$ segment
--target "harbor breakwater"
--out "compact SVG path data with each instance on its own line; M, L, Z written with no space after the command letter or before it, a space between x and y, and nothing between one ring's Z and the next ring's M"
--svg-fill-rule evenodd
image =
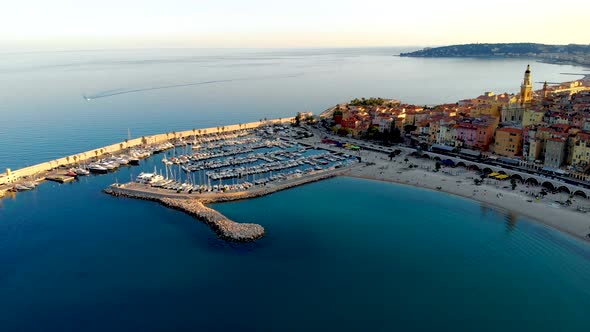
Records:
M264 236L265 230L261 225L249 223L238 223L229 219L222 214L215 210L207 207L197 199L160 197L152 194L125 190L122 188L112 187L104 190L104 192L113 196L155 201L167 207L185 212L204 222L221 238L227 241L238 242L249 242L254 241Z
M264 196L272 193L308 183L314 182L340 175L351 169L351 167L324 171L297 178L287 180L283 182L243 191L226 193L176 193L151 187L145 184L133 183L113 185L103 191L108 194L117 197L123 197L154 201L167 207L182 211L204 222L221 238L227 241L240 242L252 242L264 236L265 230L263 226L251 223L239 223L229 219L217 211L204 205L208 204L233 201Z
M59 167L73 165L89 161L98 159L105 156L121 153L130 148L145 146L163 143L168 141L215 133L226 133L246 129L252 129L271 124L293 123L294 117L284 118L215 127L207 128L198 128L176 132L176 131L148 136L144 136L132 139L72 155L16 170L7 169L4 173L0 173L0 186L17 182L21 180L53 170Z

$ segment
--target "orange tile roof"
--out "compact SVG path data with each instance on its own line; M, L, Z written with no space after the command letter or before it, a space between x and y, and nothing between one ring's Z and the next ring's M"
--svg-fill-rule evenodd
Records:
M506 127L502 128L498 128L497 131L505 132L516 133L522 133L522 129L510 127Z

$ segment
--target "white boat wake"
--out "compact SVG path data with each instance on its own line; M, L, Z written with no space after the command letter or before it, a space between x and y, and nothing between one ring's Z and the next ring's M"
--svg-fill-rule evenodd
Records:
M83 95L83 98L87 101L127 94L156 90L169 89L181 87L204 85L222 83L240 81L246 81L261 80L272 79L293 78L303 76L305 73L294 73L292 74L276 75L252 77L238 78L206 81L187 83L171 85L167 85L143 88L123 89L117 89L105 91L91 95Z

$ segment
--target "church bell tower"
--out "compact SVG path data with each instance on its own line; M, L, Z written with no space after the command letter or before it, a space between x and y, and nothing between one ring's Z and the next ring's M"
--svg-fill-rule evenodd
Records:
M529 104L531 103L533 98L532 93L532 81L531 76L530 65L527 65L527 68L524 75L524 80L522 85L521 86L521 93L520 97L521 101L521 105Z

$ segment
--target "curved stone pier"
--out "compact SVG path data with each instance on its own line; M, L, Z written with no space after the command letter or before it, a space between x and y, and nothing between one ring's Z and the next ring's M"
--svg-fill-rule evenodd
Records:
M222 214L215 210L207 207L197 199L172 198L166 197L159 197L153 194L128 191L124 189L115 186L104 190L105 193L118 197L126 197L147 200L156 201L167 207L179 210L187 213L206 223L221 238L227 241L238 242L252 242L264 236L265 230L261 225L249 223L238 223L229 219Z
M232 221L216 210L204 206L201 202L197 200L163 198L159 201L165 206L183 211L203 221L207 224L222 238L226 240L241 242L248 242L256 240L262 237L265 233L265 229L260 224L246 223L239 223Z
M337 176L363 165L359 163L352 166L315 173L248 190L238 192L218 193L178 193L168 190L150 187L149 185L137 183L118 184L104 190L105 193L115 196L121 196L158 202L167 207L183 211L203 221L213 229L221 238L229 241L244 242L254 241L264 236L265 230L261 225L249 223L238 223L229 219L219 212L204 205L208 204L241 200L269 195L275 192Z

